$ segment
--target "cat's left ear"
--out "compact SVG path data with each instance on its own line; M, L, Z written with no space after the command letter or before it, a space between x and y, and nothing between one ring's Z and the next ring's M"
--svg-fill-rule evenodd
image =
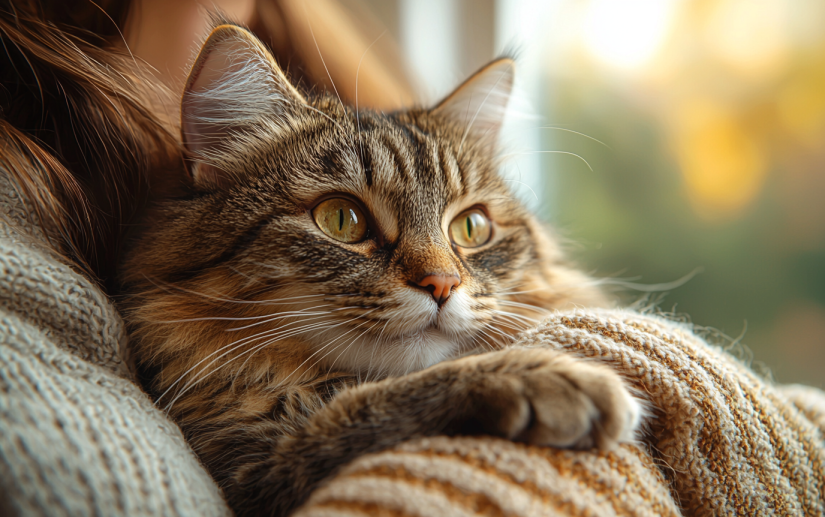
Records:
M515 62L509 58L501 58L490 63L474 74L443 100L431 112L450 119L465 127L469 134L486 141L495 141L502 125L512 90L515 72Z
M258 39L248 31L235 25L225 24L215 27L202 46L186 81L181 103L181 130L183 142L193 160L192 173L196 185L205 188L227 186L234 182L232 162L243 149L244 136L265 122L269 130L286 131L297 110L307 102L290 83L270 53Z

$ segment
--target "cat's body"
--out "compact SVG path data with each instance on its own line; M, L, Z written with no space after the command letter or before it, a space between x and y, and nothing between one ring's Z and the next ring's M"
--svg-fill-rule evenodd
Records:
M640 412L618 377L609 370L544 349L506 348L511 336L547 309L603 303L591 280L565 264L555 243L516 201L496 173L495 137L513 77L510 60L493 62L434 109L383 114L344 108L335 97L303 98L285 79L263 46L241 28L225 26L215 30L201 53L183 95L183 141L195 163L189 172L183 167L179 144L148 106L162 94L126 54L102 48L91 33L70 34L47 22L36 3L0 1L0 38L3 42L0 107L0 167L34 208L33 216L66 260L113 290L118 283L133 355L146 389L175 418L239 515L284 514L302 502L316 485L350 459L420 435L486 433L546 445L607 447L632 435ZM116 268L124 231L135 229L125 261ZM137 227L135 218L149 194L153 202Z
M550 446L607 446L632 436L640 410L613 372L542 349L501 349L542 310L602 303L601 294L585 276L565 264L555 243L513 197L498 174L494 143L512 81L512 61L502 59L489 65L433 110L414 110L388 115L346 108L334 97L305 98L290 85L261 44L243 29L224 24L213 31L194 65L183 100L182 134L193 161L191 176L181 194L157 201L144 220L122 268L123 304L135 358L148 390L176 420L239 514L286 515L322 480L352 458L414 437L447 433L488 433Z

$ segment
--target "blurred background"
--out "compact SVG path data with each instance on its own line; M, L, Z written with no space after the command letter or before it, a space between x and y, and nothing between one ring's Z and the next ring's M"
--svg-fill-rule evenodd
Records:
M518 55L517 96L504 140L508 155L505 170L519 194L569 241L572 256L595 276L625 280L624 301L628 304L650 295L663 311L678 313L715 335L714 339L782 383L799 382L825 387L825 2L805 0L345 0L341 2L378 27L374 48L397 42L423 102L433 102L490 59L506 51Z

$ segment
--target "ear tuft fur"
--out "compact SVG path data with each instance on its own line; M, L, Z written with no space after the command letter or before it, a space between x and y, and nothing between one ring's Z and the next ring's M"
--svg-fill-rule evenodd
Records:
M464 82L434 108L431 113L451 119L465 127L467 133L484 140L496 140L503 122L514 81L515 63L511 58L500 58L488 64Z
M192 170L196 185L210 187L224 187L234 182L236 172L231 168L232 141L262 122L285 129L296 107L307 103L298 91L290 84L270 53L255 36L243 28L229 24L222 24L214 28L201 48L185 84L181 107L181 129L183 142L194 162Z

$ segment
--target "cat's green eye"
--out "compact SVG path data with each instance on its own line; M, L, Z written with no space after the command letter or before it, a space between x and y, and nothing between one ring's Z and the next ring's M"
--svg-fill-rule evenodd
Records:
M357 243L366 237L368 227L366 219L359 207L353 202L344 198L332 198L322 202L313 209L312 214L317 225L325 234L334 239L346 243Z
M488 242L492 233L492 223L481 209L470 209L458 215L450 224L450 230L451 238L456 245L466 248L473 248L481 246Z

